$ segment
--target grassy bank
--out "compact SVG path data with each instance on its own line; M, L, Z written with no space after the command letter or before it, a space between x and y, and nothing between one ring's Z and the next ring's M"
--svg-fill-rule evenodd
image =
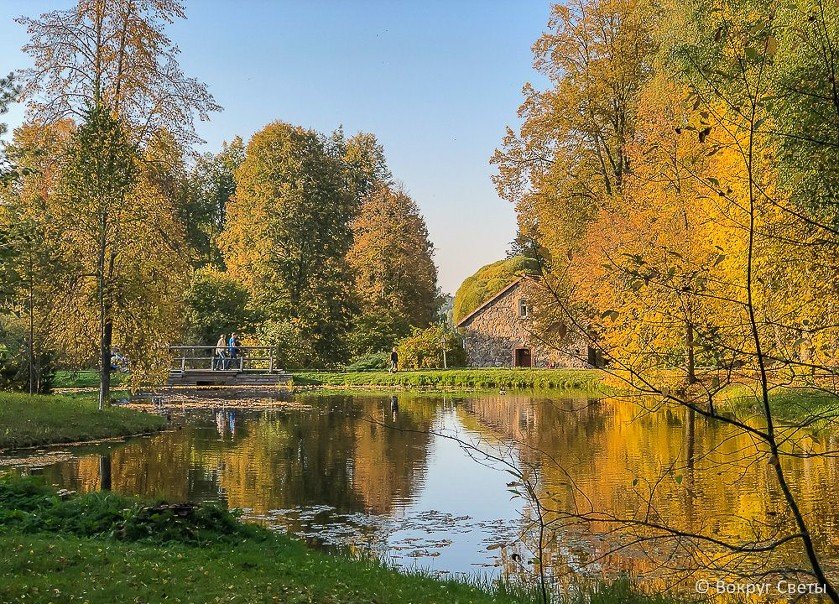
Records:
M165 420L159 416L121 408L109 408L101 412L97 410L96 400L92 396L75 397L52 395L29 395L18 393L0 392L0 450L125 436L156 431L165 427Z
M343 388L375 387L415 389L464 390L524 389L570 389L587 390L596 389L600 384L600 376L596 370L576 369L544 369L471 368L465 369L400 371L396 373L384 371L356 372L293 372L294 385L304 385Z
M785 423L796 424L806 423L810 427L816 429L831 428L835 429L839 423L839 396L828 392L806 388L781 388L770 393L770 408L775 419ZM739 417L746 418L753 416L764 417L761 399L754 392L742 386L733 386L723 392L725 406Z
M512 594L502 585L481 589L454 581L442 581L419 575L402 575L376 562L317 552L287 537L256 526L241 523L231 514L214 506L164 506L104 493L63 498L32 480L8 478L0 480L0 545L4 553L4 563L0 569L0 601L44 602L81 600L91 602L214 602L435 603L505 603L534 601L525 594ZM667 604L673 600L638 596L622 581L605 589L592 603L630 602Z
M99 383L99 373L95 370L85 370L73 371L62 370L56 371L53 386L56 388L89 388L98 387ZM117 387L127 383L129 379L129 375L121 372L112 372L111 377L111 383L112 387Z

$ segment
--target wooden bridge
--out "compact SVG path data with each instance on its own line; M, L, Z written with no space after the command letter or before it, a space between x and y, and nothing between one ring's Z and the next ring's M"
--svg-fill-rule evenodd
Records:
M291 376L276 366L273 347L265 346L239 346L239 355L235 358L226 357L222 358L215 355L216 346L191 345L169 346L173 361L170 370L167 384L171 386L276 386L290 383Z

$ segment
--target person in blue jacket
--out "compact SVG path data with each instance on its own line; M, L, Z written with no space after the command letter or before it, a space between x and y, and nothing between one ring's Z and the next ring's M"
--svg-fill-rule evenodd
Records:
M228 343L228 350L229 362L231 366L237 366L241 370L242 361L241 359L240 352L241 343L236 333L232 333Z

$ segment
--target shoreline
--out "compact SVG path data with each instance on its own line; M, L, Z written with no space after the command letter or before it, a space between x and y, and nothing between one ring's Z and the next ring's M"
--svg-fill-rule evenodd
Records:
M0 478L0 545L9 554L0 572L0 600L44 602L80 598L91 602L142 601L215 601L235 584L237 601L389 603L393 602L535 604L540 600L534 586L511 580L482 580L480 576L445 579L417 570L402 572L375 558L313 550L294 537L241 521L235 514L213 504L169 504L104 492L77 494L49 487L34 478ZM680 600L673 596L643 594L626 578L593 586L581 581L580 590L589 595L597 592L597 601L606 604L631 601L640 604L674 604Z

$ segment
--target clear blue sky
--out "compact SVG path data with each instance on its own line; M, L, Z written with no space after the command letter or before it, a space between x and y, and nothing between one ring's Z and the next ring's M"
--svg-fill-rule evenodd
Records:
M522 85L527 81L541 82L531 68L531 45L546 26L549 8L548 1L457 0L290 2L273 1L187 0L187 20L174 24L168 31L182 51L180 61L185 72L205 82L224 110L198 128L208 150L217 150L223 141L239 135L246 139L265 124L278 119L327 132L342 124L349 135L360 130L374 132L383 144L392 171L422 208L436 251L442 289L453 293L463 279L482 265L502 257L516 231L513 207L498 198L490 179L493 170L487 161L501 140L506 124L515 125ZM3 0L0 4L0 75L27 65L27 57L20 52L26 33L12 18L72 5L68 0ZM4 118L12 127L20 123L24 112L17 106Z

